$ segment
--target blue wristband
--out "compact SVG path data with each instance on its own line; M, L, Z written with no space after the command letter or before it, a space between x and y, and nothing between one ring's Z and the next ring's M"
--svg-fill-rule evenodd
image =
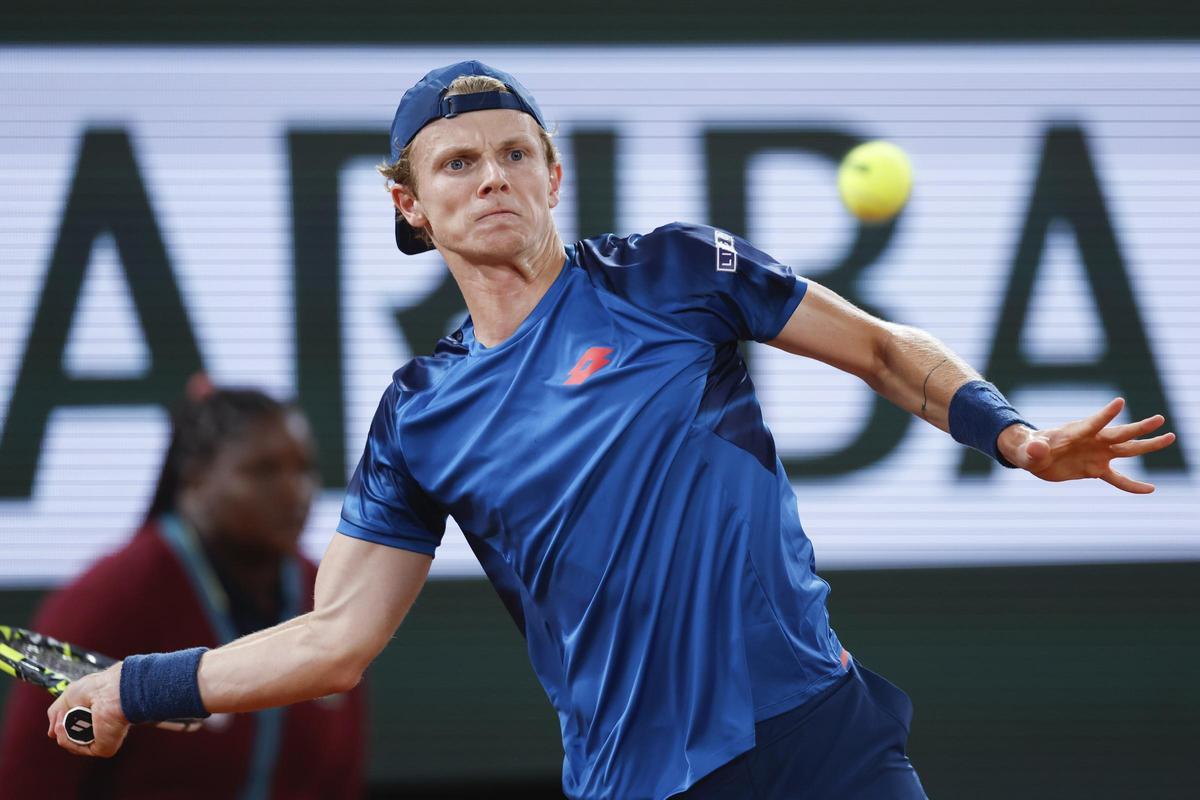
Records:
M1000 454L997 444L998 437L1004 429L1015 423L1023 424L1032 429L1037 429L1021 417L997 388L989 382L981 380L968 382L958 389L951 401L948 414L951 435L958 442L976 449L994 459L1004 467L1016 468Z
M120 678L120 699L123 713L130 723L155 722L177 719L195 719L209 716L201 701L197 676L200 659L207 648L197 647L174 652L131 656L123 661Z

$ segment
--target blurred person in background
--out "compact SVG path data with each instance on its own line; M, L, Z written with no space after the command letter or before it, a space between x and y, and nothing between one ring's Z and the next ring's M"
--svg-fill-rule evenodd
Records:
M312 610L316 567L298 554L297 546L317 487L313 441L306 418L298 409L249 389L216 389L200 374L189 383L187 398L174 413L172 437L154 496L142 526L124 547L93 565L81 577L46 599L30 628L118 658L134 653L172 650L199 645L214 647ZM147 728L131 739L118 759L75 759L46 739L28 732L43 727L49 698L40 688L15 683L8 703L0 739L0 784L16 796L70 798L272 798L279 800L350 798L362 796L365 714L363 688L282 708L250 714L214 715L194 734Z

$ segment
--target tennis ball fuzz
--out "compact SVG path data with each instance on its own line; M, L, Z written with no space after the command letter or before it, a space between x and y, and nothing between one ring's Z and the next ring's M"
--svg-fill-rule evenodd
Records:
M853 148L842 161L838 171L838 189L844 205L858 219L867 223L880 223L888 221L902 209L909 196L912 184L912 170L908 157L898 146L885 141L871 141Z

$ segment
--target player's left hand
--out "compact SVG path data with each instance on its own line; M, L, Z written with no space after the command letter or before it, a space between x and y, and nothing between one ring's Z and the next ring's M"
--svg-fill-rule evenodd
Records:
M113 756L120 748L131 726L124 716L120 701L120 672L122 664L118 663L103 671L85 676L71 683L47 710L49 725L47 735L65 749L78 755L105 757ZM76 705L91 708L95 740L89 745L80 745L68 740L64 723L67 712Z
M1140 455L1164 449L1175 441L1175 434L1170 432L1147 439L1135 439L1159 428L1166 421L1162 414L1127 424L1109 425L1125 405L1123 398L1117 397L1093 415L1058 427L1036 431L1019 424L1008 427L1001 433L997 443L1001 453L1010 463L1048 481L1062 481L1086 478L1098 478L1121 490L1133 493L1146 494L1154 491L1154 484L1134 480L1112 468L1111 463L1114 459Z

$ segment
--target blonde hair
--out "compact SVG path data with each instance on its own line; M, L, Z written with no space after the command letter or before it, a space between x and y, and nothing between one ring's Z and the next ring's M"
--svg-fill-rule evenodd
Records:
M385 179L385 183L390 192L392 185L406 186L416 197L418 192L417 177L412 161L412 143L410 142L402 151L398 159L392 163L385 162L377 166L377 170ZM488 76L467 75L456 78L448 87L445 96L452 96L495 91L509 93L508 89L502 81ZM552 168L561 161L560 155L552 139L552 135L539 125L538 133L542 143L547 166ZM429 246L434 245L426 228L415 229L416 235ZM397 209L397 220L401 218Z

